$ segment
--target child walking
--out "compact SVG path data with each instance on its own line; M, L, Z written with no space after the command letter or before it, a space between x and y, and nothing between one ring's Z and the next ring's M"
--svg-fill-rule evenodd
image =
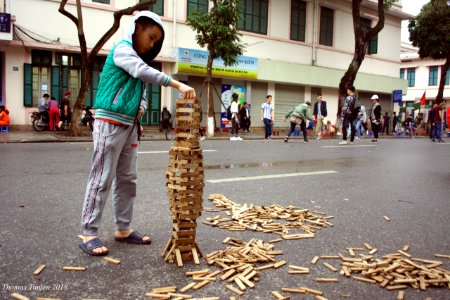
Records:
M133 211L133 203L136 196L138 131L141 127L137 122L147 108L147 101L145 97L145 82L176 88L186 98L196 98L194 89L149 66L160 51L164 40L164 28L159 16L149 11L142 11L135 16L125 39L112 48L105 62L94 106L96 110L96 119L93 132L93 149L92 164L85 195L81 220L84 238L79 247L88 254L96 256L108 254L108 250L97 236L105 203L111 191L116 224L115 241L135 244L150 244L150 238L130 228Z

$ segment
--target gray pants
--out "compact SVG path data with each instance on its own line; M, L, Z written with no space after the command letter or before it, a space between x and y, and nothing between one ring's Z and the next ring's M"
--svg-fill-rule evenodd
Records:
M86 190L85 198L83 206L81 223L84 231L84 235L96 235L97 231L100 226L104 206L111 190L112 190L112 199L117 229L128 229L132 220L133 208L133 203L136 196L137 170L137 148L138 146L136 126L119 126L97 119L95 120L93 134L93 152L91 169Z

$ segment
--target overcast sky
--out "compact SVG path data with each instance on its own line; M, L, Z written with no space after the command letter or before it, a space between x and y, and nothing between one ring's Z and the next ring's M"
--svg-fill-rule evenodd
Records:
M431 1L427 0L402 0L402 10L407 13L414 15L420 14L419 13L423 5ZM401 41L403 42L410 43L409 38L408 25L408 21L404 21L402 22L402 26Z

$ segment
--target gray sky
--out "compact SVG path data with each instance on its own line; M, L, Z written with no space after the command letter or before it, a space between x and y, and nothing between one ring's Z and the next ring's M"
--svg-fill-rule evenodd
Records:
M427 0L402 0L402 10L407 13L414 15L417 15L420 11L423 5L431 1ZM409 43L408 21L404 21L402 22L401 41L404 42Z

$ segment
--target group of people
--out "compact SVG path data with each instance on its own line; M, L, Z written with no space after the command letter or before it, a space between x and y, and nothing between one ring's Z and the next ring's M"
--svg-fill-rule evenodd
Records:
M51 131L55 130L55 124L60 131L64 122L70 123L72 113L70 99L71 95L71 91L66 91L60 105L54 96L50 97L50 94L45 93L38 103L38 107L39 111L45 120L48 120L49 124L49 130Z
M251 120L250 111L247 102L244 102L241 106L238 102L239 95L236 93L232 93L232 101L230 106L231 118L231 135L230 140L234 141L238 141L243 139L239 136L239 131L240 129L247 133L252 131L250 130Z

